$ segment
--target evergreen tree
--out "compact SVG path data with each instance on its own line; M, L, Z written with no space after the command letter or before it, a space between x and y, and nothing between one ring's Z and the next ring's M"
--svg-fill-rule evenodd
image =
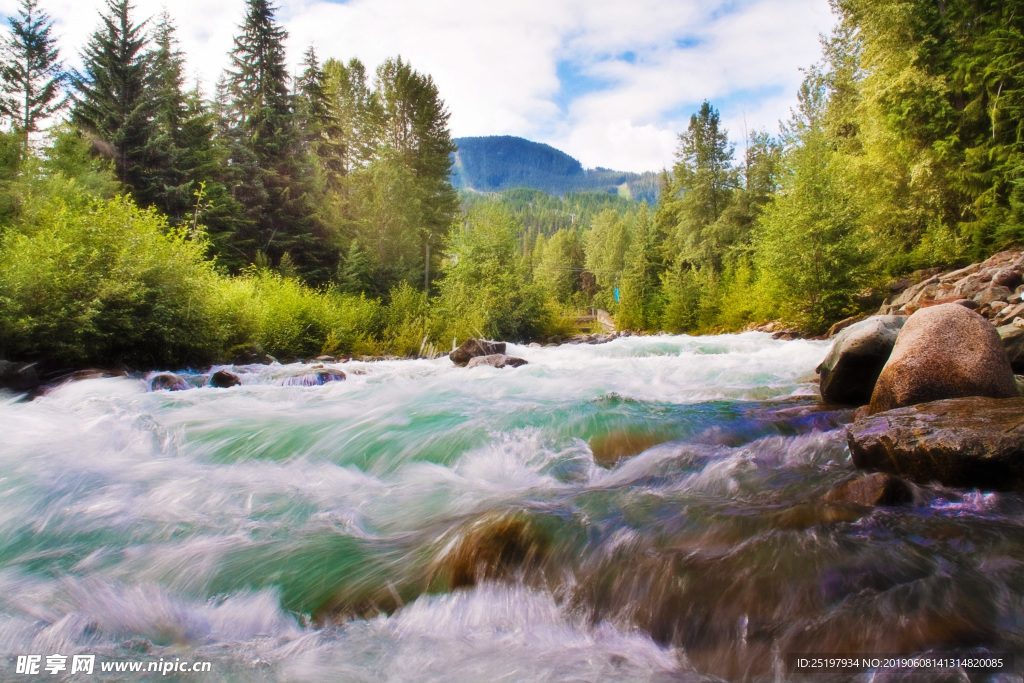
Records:
M669 244L673 252L668 260L680 260L694 266L706 266L717 272L721 266L721 257L728 243L716 228L716 224L729 206L738 184L737 173L731 162L733 151L725 130L721 128L719 114L706 100L698 112L691 116L689 128L679 136L677 159L668 193L663 199L661 220L670 239Z
M0 92L0 116L8 119L23 133L26 147L31 134L39 129L39 123L64 108L67 101L62 92L65 77L55 38L51 36L52 21L46 13L38 10L37 0L22 0L17 15L9 18L11 34L0 43L0 74L2 81Z
M117 178L132 190L137 201L144 206L153 205L155 197L150 193L154 161L152 143L154 136L153 116L155 107L152 95L146 88L150 81L151 61L145 47L144 23L136 25L131 16L134 7L127 0L107 0L107 13L101 16L102 25L90 38L82 54L85 71L72 73L71 80L77 92L72 119L92 141L97 152L112 159Z
M236 198L243 207L246 220L234 237L234 247L243 253L249 262L255 262L260 255L276 265L287 251L302 273L315 267L310 258L314 240L309 217L302 212L293 192L297 172L296 155L297 149L284 48L286 31L275 22L276 9L266 0L247 0L246 16L230 56L231 66L226 82L228 129L231 139L231 162Z
M412 172L420 211L417 236L423 247L423 266L424 290L429 289L430 274L443 240L456 214L458 206L457 195L450 182L451 156L456 150L447 126L449 115L431 77L419 74L400 58L383 62L377 70L375 122L382 146L393 151Z
M174 26L165 10L156 26L153 38L155 47L151 55L152 71L150 77L149 90L154 100L153 135L151 146L155 169L149 180L152 186L149 191L157 206L173 225L182 222L189 213L192 206L191 192L194 181L207 179L190 177L190 168L185 167L183 125L188 107L183 85L184 57L178 49Z

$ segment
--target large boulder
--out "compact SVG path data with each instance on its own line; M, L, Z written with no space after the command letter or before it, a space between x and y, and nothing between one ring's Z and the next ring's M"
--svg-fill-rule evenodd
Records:
M947 486L987 489L1019 489L1024 487L1024 398L1000 399L981 397L967 397L930 402L883 412L858 421L847 427L847 436L853 463L859 467L891 473L922 483L938 482Z
M480 366L489 366L497 368L503 368L507 366L514 367L519 367L528 363L522 358L507 356L503 354L491 354L484 356L479 356L471 358L466 366L468 368L472 368Z
M869 402L877 379L890 356L898 335L908 317L892 316L877 316L855 323L844 329L837 336L827 357L818 367L820 392L824 400L831 403L861 405Z
M1024 327L1010 324L997 328L997 332L1002 342L1013 370L1016 374L1024 374Z
M870 413L874 414L900 407L937 400L969 396L987 396L993 398L1016 397L1018 393L1012 370L1001 340L992 325L981 316L962 306L952 303L920 309L908 319L900 332L890 357L880 373L870 400Z
M457 349L450 353L449 357L457 366L466 366L472 358L497 354L504 354L506 349L506 342L493 342L484 340L470 339L465 342Z

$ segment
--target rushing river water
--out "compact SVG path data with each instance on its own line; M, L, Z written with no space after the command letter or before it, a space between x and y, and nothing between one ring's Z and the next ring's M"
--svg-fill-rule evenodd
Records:
M866 510L821 503L823 492L854 474L842 430L852 412L820 405L813 372L829 345L751 333L737 336L624 338L598 346L509 347L530 364L517 369L455 368L448 359L337 364L349 379L320 386L297 386L302 366L241 366L242 387L152 393L140 378L91 379L66 384L31 402L0 395L0 680L16 679L17 656L97 654L96 672L69 680L393 681L787 679L786 653L1011 652L1024 661L1024 500L1021 496L917 487L912 506ZM100 672L99 661L210 661L210 674L129 675ZM900 672L872 671L863 680L900 680Z

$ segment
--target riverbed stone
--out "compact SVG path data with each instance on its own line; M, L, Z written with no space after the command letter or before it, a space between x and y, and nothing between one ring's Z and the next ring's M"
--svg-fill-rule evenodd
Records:
M891 473L921 483L937 482L952 487L1004 490L1024 488L1024 398L997 399L986 397L965 397L924 403L874 414L847 427L847 437L853 462L857 467Z
M506 350L506 342L495 342L477 339L469 339L458 348L450 353L449 357L457 366L466 366L472 358L497 354L504 354Z
M182 377L170 372L164 372L154 375L150 381L151 390L156 391L164 390L171 391L178 391L190 389L191 387Z
M491 354L484 356L479 356L471 358L466 366L468 368L472 368L482 366L489 366L497 368L512 367L519 367L528 363L525 359L509 356L502 354Z
M890 356L879 376L870 399L870 412L874 414L900 407L942 399L969 396L986 396L994 398L1007 398L1018 396L1012 370L1001 340L995 329L986 319L962 306L950 303L922 309L908 319L900 332Z
M217 388L228 388L240 385L241 383L239 376L229 371L221 369L213 373L210 378L210 386Z
M899 333L907 320L907 316L875 316L866 320L852 324L838 334L827 357L818 367L820 391L823 399L828 402L856 405L865 404L870 400L877 379L889 358Z

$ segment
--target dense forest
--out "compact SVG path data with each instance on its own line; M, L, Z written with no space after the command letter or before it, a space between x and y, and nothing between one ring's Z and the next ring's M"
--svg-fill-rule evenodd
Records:
M888 279L920 267L961 263L1022 242L1024 226L1024 15L1012 2L833 0L838 26L823 45L823 61L806 69L797 107L778 135L757 131L746 140L731 140L712 104L705 101L680 134L675 167L659 178L659 201L643 203L606 192L551 196L535 189L459 196L451 182L453 152L447 110L432 79L396 56L369 72L358 59L320 61L311 48L296 79L286 70L285 35L268 0L247 0L227 68L212 94L185 85L186 64L169 17L139 18L128 0L109 0L81 56L82 70L65 70L49 17L36 0L22 0L2 38L0 115L0 358L37 361L50 370L91 364L182 365L224 360L256 350L287 358L333 353L427 355L471 335L518 340L562 337L579 310L602 306L614 314L621 329L698 332L740 329L752 321L777 319L812 333L875 304Z
M510 136L461 137L454 140L457 149L453 156L452 183L456 189L490 193L519 188L530 188L560 197L569 193L578 194L594 192L607 193L653 204L657 201L660 185L657 174L653 172L640 173L623 172L600 168L585 170L578 160L548 145Z

